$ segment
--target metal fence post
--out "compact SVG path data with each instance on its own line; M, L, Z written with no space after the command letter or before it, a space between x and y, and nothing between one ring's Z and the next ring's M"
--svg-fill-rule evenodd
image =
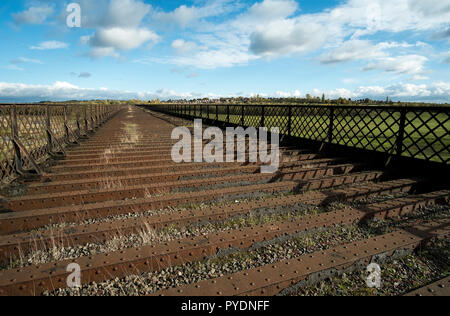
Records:
M17 120L17 108L14 104L11 108L11 128L12 136L13 140L18 140L19 138L19 132ZM20 172L23 168L22 163L22 157L20 149L20 148L15 141L13 144L15 152L15 165L16 171Z
M230 106L231 105L227 104L227 124L230 124Z
M219 111L218 113L219 109L219 107L216 103L216 120L218 123L219 119Z
M328 142L331 143L332 143L333 138L334 120L335 114L335 110L336 109L332 108L330 110L330 120L328 132Z
M85 105L83 106L84 112L84 119L85 131L85 135L89 134L88 133L88 124L87 109L87 105Z
M95 124L93 114L93 108L92 104L88 105L90 106L90 112L89 116L90 114L91 128L93 132L95 129Z
M78 110L79 109L77 106L76 117L76 122L78 133L77 132L77 137L80 137L81 135L81 129L80 118L80 114Z
M99 127L100 126L99 115L99 105L96 104L95 107L95 113L96 127Z
M65 138L65 142L68 143L70 138L69 133L68 119L67 114L67 105L65 105L63 106L64 116L64 122Z
M265 107L263 104L261 107L261 127L265 127Z
M52 142L51 129L50 110L50 106L48 105L46 105L46 126L47 142L48 150L49 154L51 152L53 147Z
M406 124L406 120L407 110L405 109L401 109L400 123L399 130L396 142L396 147L397 151L396 152L397 156L401 156L403 152L403 145L405 129Z
M288 107L288 136L292 136L292 107L290 104Z
M245 123L245 117L244 119L245 111L245 107L243 104L241 107L241 126L244 127Z

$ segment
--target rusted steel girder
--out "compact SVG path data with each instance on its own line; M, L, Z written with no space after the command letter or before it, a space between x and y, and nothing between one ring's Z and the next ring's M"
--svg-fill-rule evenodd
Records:
M40 183L27 186L27 195L45 194L63 192L98 189L109 183L124 186L128 186L150 184L161 182L178 181L187 177L221 176L230 175L236 173L252 174L260 171L261 165L256 164L248 165L243 165L237 164L234 166L222 168L208 168L198 169L193 166L190 169L189 166L183 165L183 169L177 172L170 172L170 168L153 167L146 170L158 171L161 173L145 173L145 169L141 169L134 175L127 174L127 176L97 178L92 180L87 179L71 181L55 181L48 183ZM308 168L318 168L327 167L338 160L332 159L320 159L307 162L296 162L282 163L279 168L280 171L292 170L293 168L307 165Z
M310 187L323 189L338 185L349 184L366 181L372 181L383 176L383 172L365 172L361 173L329 177L306 181L288 181L258 185L254 185L214 190L206 190L198 192L171 194L166 196L135 200L125 201L114 201L78 206L74 206L0 214L0 234L9 234L17 232L29 230L47 225L64 222L79 222L87 219L98 218L151 210L159 209L171 206L178 206L215 200L219 201L225 198L229 198L257 192L262 193L270 193L296 190L300 188L306 190Z
M285 172L281 171L275 174L260 174L262 173L248 175L228 176L198 180L177 181L171 182L141 185L108 189L87 190L76 192L68 192L28 196L9 199L4 206L7 210L15 212L57 207L61 207L71 205L104 202L104 201L130 199L144 198L149 195L168 193L177 188L194 188L217 185L226 183L233 184L241 182L249 183L268 182L275 182L301 180L307 180L324 176L330 176L340 174L347 174L362 164L345 164L318 168L306 169L302 167L296 167Z
M110 222L77 226L40 232L34 232L3 236L0 236L0 260L8 259L20 253L25 254L31 249L40 249L57 245L64 246L71 245L71 246L100 241L105 242L111 238L130 234L135 234L149 228L158 229L170 226L180 226L207 221L223 220L238 214L245 214L258 209L284 207L300 203L314 205L322 204L337 200L352 200L377 194L409 191L416 182L411 180L398 180L379 184L370 184L352 189L342 190L334 190L322 192L310 192L296 196L283 197L260 201L254 201L222 207L214 207L194 212L186 210L170 214L160 215L122 220L117 220ZM394 208L399 208L413 210L415 206L440 202L446 197L445 193L441 194L419 196L415 200L411 199L407 200L405 205L401 199L396 203L374 205L373 210L382 213L391 212Z
M163 244L146 246L87 257L82 257L76 260L69 260L5 271L0 272L0 295L37 295L46 290L52 290L66 286L65 283L68 276L67 267L70 263L78 263L81 268L81 280L82 284L101 281L115 277L122 277L132 274L140 274L146 271L158 271L167 267L194 261L202 260L216 253L219 249L234 248L246 249L256 243L288 235L339 224L350 224L362 218L366 214L356 210L346 210L333 212L305 217L291 222L287 221L216 233L168 242Z
M450 276L431 284L418 289L407 294L404 296L441 296L439 297L446 296L450 296Z
M259 268L248 270L182 287L169 289L155 293L154 295L177 296L237 296L260 295L266 296L275 295L289 287L307 279L312 275L322 273L328 276L328 271L345 269L359 262L364 262L366 266L374 256L381 254L391 254L397 250L413 250L434 236L448 237L450 232L450 226L448 221L420 225L362 241L351 243L297 258L263 266Z

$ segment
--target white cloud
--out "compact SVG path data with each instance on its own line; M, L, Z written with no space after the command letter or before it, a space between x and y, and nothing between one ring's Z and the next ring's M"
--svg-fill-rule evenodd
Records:
M184 41L183 39L177 39L172 42L171 47L175 50L176 54L180 54L179 55L187 53L195 50L199 48L195 42Z
M416 81L429 80L430 78L426 76L420 75L415 75L412 77L411 78L412 81Z
M110 28L122 27L123 28L137 28L146 15L150 12L151 6L140 1L132 0L112 0L107 8L106 12L100 23L103 27Z
M119 58L120 56L115 50L113 47L94 47L89 51L88 55L93 58L96 59L98 58L109 57Z
M412 101L435 102L447 102L450 98L450 83L446 82L435 82L428 84L423 84L401 83L390 85L385 87L379 86L361 86L352 91L347 89L337 89L324 92L317 90L314 93L315 96L319 96L323 93L325 93L327 98L339 98L339 97L356 99L365 98L369 98L383 100L389 96L392 100Z
M127 91L112 90L105 88L82 88L67 82L58 81L50 85L32 85L20 83L14 83L0 82L0 102L33 102L47 100L52 100L56 101L69 100L116 99L153 99L157 98L165 100L170 98L174 99L189 98L194 98L206 96L213 96L213 94L183 93L179 93L173 90L161 89L154 91L135 92Z
M50 50L67 48L69 45L66 43L58 41L45 41L47 42L42 42L40 43L36 46L31 46L30 49L33 50Z
M137 48L141 46L145 43L151 41L156 42L160 38L155 33L145 28L125 28L116 27L112 28L104 29L99 29L95 34L90 40L89 43L94 47L106 47L113 48L119 50L129 50Z
M37 7L31 7L26 10L22 12L18 13L12 15L13 17L14 22L19 25L24 24L40 24L44 23L47 19L53 12L54 11L53 7L52 7L48 5L43 5L45 6Z
M208 97L212 98L237 96L235 94L221 95L210 93L203 93L187 92L181 93L173 90L161 89L154 91L145 91L139 92L112 90L105 88L82 88L67 82L58 81L51 85L31 85L20 83L14 83L0 82L0 102L13 102L51 100L71 100L76 99L80 100L99 99L151 99L158 98L162 100L173 99L187 99ZM450 98L450 83L446 82L435 82L428 84L422 84L400 83L384 87L380 86L361 86L352 91L348 89L336 89L328 91L323 91L316 89L308 93L321 97L323 92L329 98L354 98L352 99L368 98L384 100L388 96L394 100L413 101L436 102L447 102ZM298 89L291 92L279 91L270 94L261 93L258 95L273 97L303 97L303 95ZM247 96L256 96L256 93L252 93Z
M174 64L181 67L190 66L202 69L214 69L218 67L223 67L223 68L246 64L251 60L257 59L258 57L250 55L238 49L231 48L227 49L208 50L199 52L191 56L182 56L162 58L146 58L135 60L134 63L149 64L155 63L170 64Z
M320 24L314 23L297 23L291 19L284 20L277 20L269 23L252 34L250 38L251 42L250 47L250 51L260 56L271 57L295 53L302 53L312 51L321 47L324 43L326 39L324 35L324 30Z
M428 60L428 58L423 56L417 55L405 55L407 56L390 57L386 57L380 58L364 67L363 70L365 71L377 69L381 69L388 72L392 72L400 74L410 74L414 75L421 74L425 73L425 64Z
M297 11L298 7L298 2L291 0L265 0L267 1L260 2L253 5L249 10L249 15L262 20L263 21L268 21L276 19L284 18L288 17L292 15Z
M358 60L363 59L371 59L387 55L381 49L387 45L380 45L374 46L371 41L365 40L351 40L346 42L342 45L336 49L323 55L320 59L322 63L335 63Z
M428 31L433 32L448 24L450 13L446 10L449 0L439 0L438 9L431 16L426 5L414 0L398 0L394 1L376 0L347 0L334 8L311 14L303 14L298 8L298 2L291 0L264 0L254 4L244 12L217 24L201 24L197 33L192 34L191 38L185 39L186 43L195 43L205 48L202 52L191 51L183 58L176 56L155 59L161 62L205 68L226 67L243 64L262 57L273 58L295 54L305 54L327 49L332 49L322 54L319 60L323 63L332 63L359 60L366 60L381 67L390 60L374 60L378 58L395 58L408 55L419 55L405 50L430 47L421 41L415 44L392 42L378 42L366 37L381 31L393 33L404 31ZM169 13L157 13L157 18L182 27L190 26L195 27L202 18L216 15L220 10L205 10L209 7L207 3L204 7L192 7L182 6ZM399 73L418 73L414 68L410 70L398 69ZM205 56L213 57L210 61L198 61ZM224 8L228 2L216 0L212 3L225 3ZM389 69L393 67L383 67Z
M155 32L145 27L140 27L143 20L151 10L151 6L139 0L111 0L105 9L105 14L100 18L96 20L95 17L89 16L88 19L90 24L96 26L97 28L94 34L90 36L84 36L80 38L81 44L90 44L91 50L87 55L94 58L111 57L120 57L119 51L124 51L136 49L149 42L154 43L158 42L160 38Z
M39 60L35 59L31 59L23 57L19 57L17 58L12 60L11 63L12 64L19 64L30 63L39 64L43 64L43 62Z
M222 16L239 8L239 4L235 1L231 0L211 0L206 2L204 6L190 6L182 5L171 12L155 12L152 17L156 22L163 23L169 26L176 26L182 28L192 27L196 26L200 20L218 16Z

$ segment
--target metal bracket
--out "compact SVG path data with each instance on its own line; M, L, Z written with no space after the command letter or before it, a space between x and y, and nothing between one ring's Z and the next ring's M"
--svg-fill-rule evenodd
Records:
M64 156L66 156L66 153L62 145L61 144L54 135L52 131L49 129L47 129L47 132L50 136L52 140L53 141L54 141L59 148L61 153L63 153ZM50 148L49 150L50 154L52 153Z
M80 135L75 134L75 132L71 130L69 126L67 125L65 126L67 131L69 135L73 137L74 141L73 143L77 144L78 142L79 137L80 139ZM70 143L69 139L67 139L67 143Z
M25 156L29 161L30 162L37 173L39 175L44 175L44 173L42 170L33 158L26 149L24 145L18 139L14 138L12 140L15 145L23 152ZM26 172L20 168L22 170L17 170L21 175L25 175Z

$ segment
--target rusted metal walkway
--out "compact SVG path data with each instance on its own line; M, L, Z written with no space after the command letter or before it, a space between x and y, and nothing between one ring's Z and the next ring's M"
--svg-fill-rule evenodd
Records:
M179 119L131 106L123 109L92 136L66 151L65 159L55 163L39 181L16 183L3 192L0 217L0 295L36 295L56 293L67 287L68 265L75 262L81 269L81 284L88 289L94 283L115 281L135 275L149 284L156 281L146 275L175 267L190 266L218 256L226 262L227 252L244 254L258 248L306 235L310 236L335 227L363 226L375 219L387 225L384 231L379 230L357 240L343 240L318 249L311 245L311 251L268 262L255 262L253 266L237 268L227 273L200 278L188 278L177 284L166 283L144 289L139 294L166 295L277 295L306 280L321 279L352 267L367 265L378 256L414 250L437 238L449 238L448 208L450 191L444 189L431 192L414 190L424 179L394 177L388 170L375 169L363 161L341 157L332 157L305 149L282 147L280 170L275 174L260 174L260 163L174 163L170 156L172 145L171 133L174 127L192 124ZM415 217L417 210L442 205L426 217Z

